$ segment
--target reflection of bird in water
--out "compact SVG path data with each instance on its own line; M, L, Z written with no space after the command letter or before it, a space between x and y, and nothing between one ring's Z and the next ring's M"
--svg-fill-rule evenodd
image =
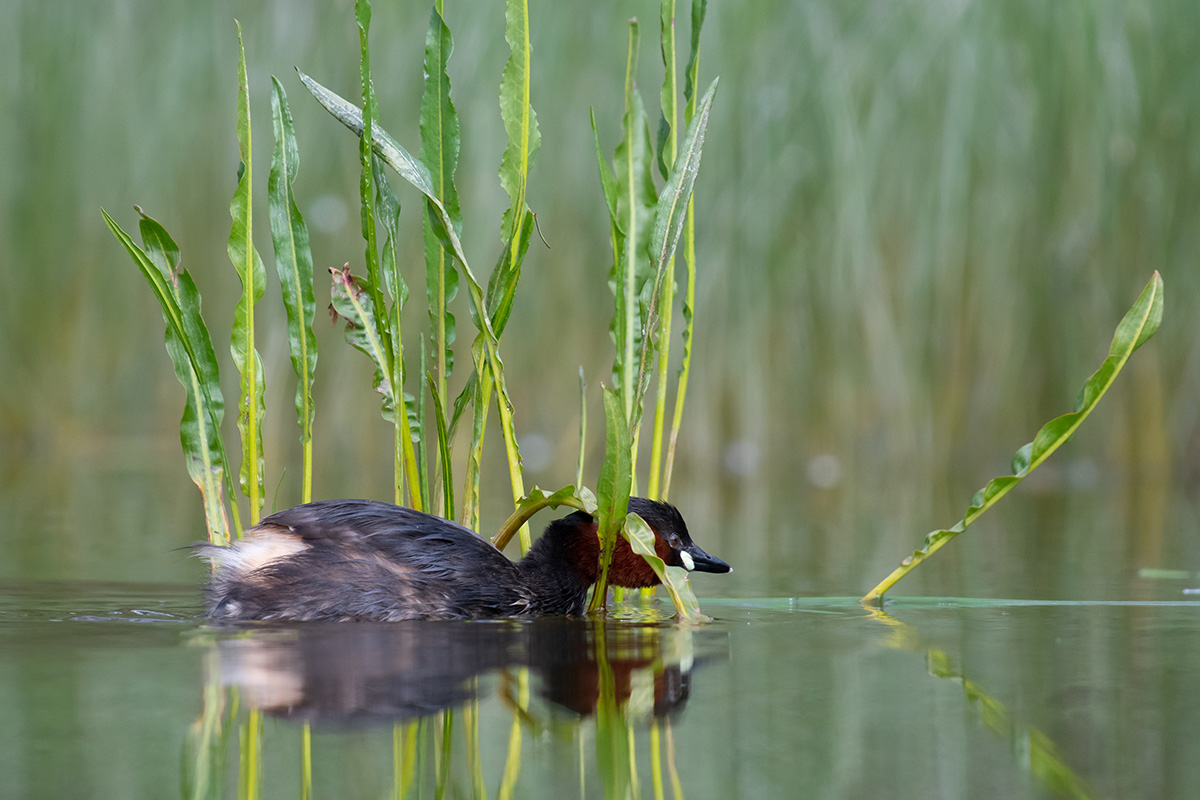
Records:
M724 632L680 626L640 625L556 617L523 622L509 621L480 623L412 621L388 624L279 626L240 628L236 636L218 640L215 682L238 686L247 704L274 716L323 724L346 725L415 719L461 706L474 699L490 675L518 668L529 668L538 680L539 693L556 708L587 717L605 702L659 717L682 709L689 695L693 664L727 655ZM696 655L696 641L707 651Z
M345 620L468 619L583 613L588 588L599 578L600 549L595 518L578 511L552 523L521 561L514 563L478 535L450 521L399 506L364 500L314 502L270 515L229 548L202 544L196 549L217 566L208 588L208 613L213 618L235 620ZM729 564L709 555L692 542L681 514L669 504L631 497L628 510L639 514L655 532L655 550L664 563L702 572L729 573ZM618 537L608 577L612 585L635 588L658 585L657 575L623 537Z

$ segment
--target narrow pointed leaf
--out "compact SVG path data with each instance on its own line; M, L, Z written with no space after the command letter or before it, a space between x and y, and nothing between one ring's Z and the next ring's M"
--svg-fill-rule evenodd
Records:
M436 6L432 11L425 47L425 85L421 103L420 130L422 143L421 160L429 172L433 189L442 202L456 234L461 236L462 228L461 212L454 177L460 151L460 122L450 95L451 87L446 67L454 44L449 30ZM455 340L455 318L448 308L457 293L458 278L453 259L435 230L436 209L431 206L423 221L426 268L427 303L431 326L437 388L441 398L448 399L446 382L453 369L453 344Z
M863 603L875 602L898 581L930 555L963 531L1042 463L1071 437L1110 387L1131 355L1156 332L1161 323L1163 310L1163 283L1157 270L1137 300L1120 322L1110 345L1109 355L1098 370L1090 376L1080 393L1080 400L1074 411L1051 420L1040 429L1033 441L1023 446L1013 459L1014 474L995 478L976 494L964 518L952 527L931 532L925 539L924 546L902 561L898 568L861 599Z
M623 137L614 154L617 201L616 225L620 233L612 237L619 248L610 280L615 296L614 316L611 329L616 349L612 379L621 392L626 417L634 420L633 406L635 397L637 366L636 355L643 345L646 316L641 300L644 288L651 279L649 251L651 226L658 197L653 175L653 152L647 117L636 83L639 40L639 26L636 19L629 21L629 37L624 89Z
M510 208L505 212L502 224L502 240L509 243L511 255L509 261L510 270L517 265L517 250L526 221L526 194L530 164L540 145L540 134L535 113L531 105L531 51L528 0L507 0L505 37L510 47L510 56L502 72L499 96L501 115L509 141L502 156L499 174L501 184L510 199Z
M455 504L453 484L451 448L452 442L448 431L446 417L443 411L445 407L443 399L439 393L436 380L432 372L426 372L427 380L434 403L434 414L438 437L439 460L442 468L442 480L444 504L444 514L445 518L451 518Z
M237 130L241 163L241 174L230 208L232 223L227 250L242 285L243 292L236 307L231 339L231 354L241 377L237 420L242 439L242 465L239 473L242 491L250 500L251 525L256 524L265 501L262 446L262 418L265 412L263 371L260 358L255 348L255 306L264 294L265 270L253 242L252 200L253 180L249 93L241 27L237 24L239 47Z
M650 247L651 266L655 275L645 328L653 330L657 302L686 219L686 211L699 168L705 133L713 99L719 82L715 78L700 102L686 132L670 176L659 197ZM641 399L649 380L648 359L651 344L648 336L643 336L637 392L634 405L635 416L632 422L634 428L639 423Z
M313 331L315 304L311 253L308 228L296 204L293 187L299 164L299 153L292 117L282 85L272 76L272 112L275 146L268 182L270 217L276 264L287 318L291 360L297 379L296 407L304 455L303 500L311 501L312 434L315 411L312 394L317 357L316 340Z
M670 433L668 439L666 460L662 482L661 499L668 499L690 375L690 368L695 321L694 316L697 267L695 240L695 192L688 203L684 231L684 257L686 264L687 284L682 306L684 325L681 334L683 341ZM695 115L697 102L698 72L700 38L707 7L707 0L692 0L691 50L686 70L684 124L689 124Z

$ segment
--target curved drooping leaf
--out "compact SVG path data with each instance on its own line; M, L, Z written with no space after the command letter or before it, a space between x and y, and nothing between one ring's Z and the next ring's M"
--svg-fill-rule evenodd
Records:
M255 307L265 291L265 269L253 243L252 202L253 181L250 108L245 56L240 22L237 26L239 46L237 129L241 167L239 181L230 206L232 222L227 251L242 284L243 292L236 306L231 338L231 353L241 376L237 423L242 439L242 463L239 475L243 493L249 498L251 526L256 524L265 501L262 444L262 418L265 412L263 371L260 357L255 348Z
M595 611L606 606L609 568L614 545L626 518L632 482L632 436L625 417L623 403L612 388L604 387L603 393L606 428L605 460L601 470L597 486L597 517L602 556L600 577L594 588L588 611Z
M454 229L453 221L437 194L427 168L410 154L381 126L374 125L372 135L372 146L376 154L399 175L416 188L429 200L433 208L438 236L444 236L452 252L462 265L468 264L458 234ZM314 97L331 115L358 136L363 136L363 117L361 109L325 87L301 71L297 70L299 78Z
M674 604L679 618L684 621L696 621L704 619L704 615L700 613L698 601L691 589L687 570L681 567L667 566L657 554L655 548L655 533L639 514L632 512L626 516L623 532L634 552L642 556L651 567L670 595Z
M520 528L536 513L546 507L555 508L565 505L592 514L596 512L597 502L595 496L585 487L577 488L572 484L550 493L536 486L516 503L516 508L491 541L498 549L503 549Z
M525 495L521 483L519 456L515 461L516 442L512 421L512 408L503 375L503 364L498 352L498 340L487 312L483 289L470 268L451 218L435 192L428 170L416 160L381 127L374 127L372 145L377 155L400 175L425 195L435 215L436 230L458 260L467 279L472 320L482 335L483 349L489 376L497 392L497 405L509 460L510 474L515 498ZM363 130L363 116L361 110L301 72L299 76L314 97L339 121L361 137ZM469 503L471 496L468 485L465 503Z
M159 223L138 210L142 217L139 226L145 249L139 248L102 208L105 222L139 268L159 302L166 325L165 343L177 377L186 392L186 402L180 426L181 442L189 475L202 494L210 543L226 545L231 537L221 483L227 480L232 495L233 489L220 429L224 411L223 395L220 388L219 367L207 328L202 319L200 295L189 273L180 267L179 250L172 238Z
M864 603L877 601L898 581L935 551L962 532L1067 441L1107 391L1131 355L1155 333L1161 323L1163 308L1163 283L1157 270L1134 304L1119 323L1111 343L1108 357L1080 390L1074 411L1051 420L1040 429L1034 439L1018 450L1012 461L1012 474L993 479L974 496L964 518L951 528L931 532L925 539L924 546L902 561L900 566L861 599Z
M460 147L460 122L450 95L451 87L446 67L454 44L449 30L436 6L431 12L430 25L426 36L424 69L425 81L420 113L421 161L429 172L434 191L441 199L456 233L461 237L462 223L458 194L454 182ZM434 369L439 397L448 400L447 380L453 369L453 344L455 340L455 319L448 306L457 294L458 276L453 259L434 229L436 210L431 207L423 222L426 269L427 304L432 334ZM440 412L445 415L447 409L443 405Z
M296 405L303 453L303 502L311 501L312 490L312 435L315 412L312 395L317 357L317 345L313 330L315 304L311 253L308 228L295 202L293 184L298 170L299 154L292 117L282 84L272 75L272 112L275 146L268 182L270 218L276 263L288 324L289 343L292 365L297 377Z

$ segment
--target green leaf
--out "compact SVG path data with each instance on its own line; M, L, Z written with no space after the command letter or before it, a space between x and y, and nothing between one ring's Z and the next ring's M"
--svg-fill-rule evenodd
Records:
M272 76L272 112L275 146L268 182L270 217L276 264L288 323L289 345L293 368L297 377L296 406L304 456L302 496L305 502L311 501L312 435L315 412L312 395L317 357L317 343L312 329L315 312L312 259L307 226L296 204L293 187L299 164L299 155L292 117L282 85Z
M396 391L389 368L385 345L379 334L376 319L377 312L367 278L358 278L352 274L348 264L343 269L329 268L332 277L331 296L332 313L345 320L345 338L348 343L368 356L374 364L373 388L382 395L382 412L385 419L395 422L396 402Z
M640 301L643 288L651 278L649 251L651 223L658 196L653 177L653 153L646 113L636 87L639 35L639 25L635 19L630 21L624 92L623 138L614 155L617 200L616 225L620 233L613 236L614 242L619 247L610 279L615 299L614 318L611 327L616 352L613 369L613 382L621 391L626 417L632 420L635 394L636 354L644 344L645 310Z
M433 372L427 372L426 376L434 404L434 413L438 436L439 459L442 467L442 479L445 515L449 519L453 513L454 501L451 450L452 441L448 432L446 417L443 411L444 406Z
M488 341L486 351L490 367L495 372L503 369L495 350L496 337L485 311L483 290L470 268L451 218L436 194L427 168L416 160L381 127L375 126L373 133L372 146L379 157L402 177L425 195L433 209L438 235L445 237L445 241L463 268L468 280L472 318L478 329L485 332ZM357 135L363 134L363 117L360 109L324 87L303 73L298 71L300 79L318 101L340 122Z
M419 423L412 398L402 390L406 379L402 333L403 309L409 297L409 290L399 268L400 202L389 182L380 162L372 155L376 197L375 208L386 234L381 253L380 271L392 301L383 333L390 340L390 347L385 350L385 356L390 351L391 384L397 393L404 395L406 415L400 417L390 416L394 426L394 485L397 502L401 499L406 475L408 491L415 508L426 509L423 499L425 488L421 466L423 462L417 451L424 438L424 426Z
M468 453L467 469L463 489L464 498L462 515L460 523L472 530L478 531L480 526L479 508L480 474L483 444L486 426L488 398L484 397L484 384L483 375L486 368L482 338L477 338L472 349L473 360L475 371L463 394L470 390L470 403L473 411L471 444ZM456 402L456 415L461 413L460 405Z
M660 104L661 114L657 140L658 164L663 179L668 178L670 166L674 159L677 149L677 83L675 41L675 0L660 0L660 48L664 69L664 79L660 94Z
M393 346L383 289L383 280L380 269L376 226L374 164L372 145L375 123L378 118L378 109L370 73L369 40L369 28L372 12L370 0L355 0L355 12L360 44L360 81L363 106L363 126L360 136L360 177L359 182L361 231L365 243L364 262L366 266L367 281L363 284L369 289L376 313L374 319L378 337L384 344L384 352L387 360L384 370L390 374L395 371ZM394 383L392 387L398 391L401 384Z
M697 266L695 242L695 194L688 202L684 231L684 257L686 264L687 285L681 308L684 324L682 332L683 349L678 370L678 379L661 490L661 499L666 500L669 494L679 434L682 426L682 417L686 399L690 373L694 327L694 315ZM689 125L695 115L697 100L699 48L700 38L707 6L706 0L693 0L691 18L691 49L685 73L685 95L684 124ZM664 299L664 307L670 302Z
M585 488L578 489L572 484L550 493L536 486L526 495L518 500L515 510L491 541L498 549L503 549L518 530L536 513L546 507L555 508L565 505L593 515L597 509L597 499Z
M602 189L610 219L610 223L614 230L617 230L617 190L616 180L608 163L603 153L596 124L594 109L590 109L590 121L594 139Z
M522 496L520 460L512 421L512 406L505 383L503 365L498 352L498 340L487 312L483 290L470 268L451 218L434 191L428 170L418 162L381 127L373 132L372 146L379 157L426 196L439 224L437 230L458 260L467 279L472 319L482 336L483 353L488 367L488 378L494 385L497 392L497 406L509 464L510 477L515 497ZM340 122L360 136L363 132L363 114L359 109L300 72L301 80L319 102ZM472 502L471 483L465 487L467 505ZM481 387L482 396L486 398L490 394Z
M253 179L249 93L241 28L237 22L239 46L237 132L241 162L241 176L230 206L232 223L227 250L244 289L236 307L231 339L231 354L241 377L237 421L242 440L242 463L239 475L242 491L250 500L251 525L256 524L265 501L262 447L262 418L265 412L262 362L255 348L255 319L254 308L264 293L265 271L260 257L253 245L252 200Z
M510 199L510 208L505 212L502 223L502 239L510 246L509 270L518 266L517 247L523 236L522 228L526 225L526 193L530 164L540 145L540 134L535 113L530 102L531 49L528 4L527 0L507 0L505 37L510 47L510 56L502 72L499 95L501 115L508 138L507 146L502 156L499 174L501 184Z
M697 621L706 618L700 612L698 602L690 586L687 570L681 567L667 566L657 554L655 548L655 534L648 524L636 513L629 513L626 518L623 532L634 552L642 556L651 567L671 596L679 618L684 621Z
M910 571L964 530L1026 477L1072 436L1110 387L1130 356L1156 332L1161 323L1163 310L1163 283L1157 270L1134 304L1119 323L1110 346L1109 355L1098 370L1090 376L1080 393L1081 400L1074 411L1051 420L1042 427L1032 441L1019 449L1012 462L1014 474L995 478L976 494L964 518L951 528L934 531L927 535L923 547L902 561L900 566L861 599L864 603L880 601L883 594Z
M659 197L655 213L655 221L650 244L650 263L655 276L645 327L646 331L653 330L658 300L686 218L686 212L699 168L705 133L712 103L719 80L714 80L697 106L697 112L689 124L670 176ZM651 347L650 337L643 335L637 391L633 408L636 416L630 421L635 428L640 420L641 400L649 380L648 358Z
M526 222L522 227L522 241L518 243L517 254L514 262L511 248L506 244L499 259L490 276L486 294L488 312L492 327L498 337L502 334L510 316L521 271L521 266L530 243L534 225L533 212L526 211Z
M607 595L609 566L616 538L625 522L632 481L632 438L625 418L622 401L613 389L605 387L603 392L606 427L605 459L597 485L597 510L598 532L601 542L601 572L588 611L594 611L604 607Z
M691 12L691 46L689 58L685 74L685 88L684 92L686 102L685 121L689 121L694 117L696 99L695 94L698 84L698 71L700 38L707 10L707 0L693 0Z
M454 182L460 147L460 122L450 95L451 87L447 71L448 60L453 48L451 34L436 6L432 11L425 46L425 82L420 111L421 161L429 172L433 189L442 202L456 234L461 236L462 222L458 195ZM455 340L455 318L448 308L457 293L458 277L453 260L435 229L436 209L430 206L423 222L426 269L427 303L431 326L438 393L443 398L448 398L446 382L453 369L453 344Z
M181 268L178 246L159 223L138 210L142 218L139 225L146 251L137 246L102 208L105 223L125 248L146 279L159 302L166 325L165 344L177 377L186 392L186 402L180 426L181 441L188 473L201 492L210 542L221 545L227 544L230 538L230 528L223 497L222 482L228 480L227 461L220 429L224 411L218 364L208 331L202 319L200 295L189 273Z

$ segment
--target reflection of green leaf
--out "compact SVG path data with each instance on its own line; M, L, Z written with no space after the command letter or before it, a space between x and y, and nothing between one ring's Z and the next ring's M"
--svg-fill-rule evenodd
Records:
M1083 386L1073 412L1057 417L1044 425L1032 441L1018 450L1012 462L1013 474L995 478L975 495L965 517L951 528L932 532L926 537L923 549L917 550L883 581L862 598L862 602L874 602L914 567L964 530L1067 441L1107 391L1131 355L1156 332L1161 322L1163 310L1163 283L1157 270L1138 299L1119 323L1110 346L1109 356Z
M680 619L686 621L693 621L703 619L697 599L691 589L687 571L681 567L667 566L655 552L655 534L648 524L636 513L628 513L625 522L624 533L634 551L643 557L652 568L671 596Z
M945 651L935 648L927 648L921 643L917 630L879 609L871 609L871 618L891 628L894 634L887 642L890 647L909 650L925 657L929 674L937 678L950 680L961 685L968 706L990 730L1002 740L1011 743L1020 760L1054 795L1087 800L1095 796L1089 784L1067 764L1054 742L1039 730L1023 722L1007 709L1003 703L986 692L982 686L966 676ZM938 605L942 604L946 598L938 598Z

